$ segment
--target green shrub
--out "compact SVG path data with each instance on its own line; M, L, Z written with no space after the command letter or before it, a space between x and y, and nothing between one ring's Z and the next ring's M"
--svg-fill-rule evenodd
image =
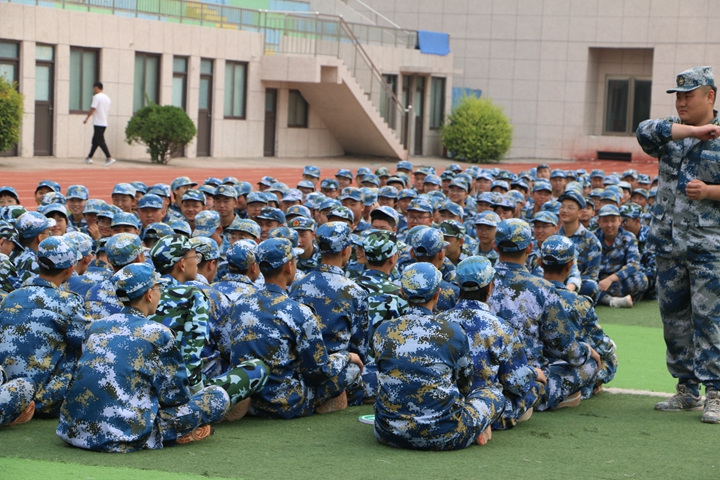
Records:
M488 99L465 96L448 117L449 122L442 127L441 132L443 145L454 159L475 163L498 162L510 149L512 138L512 126L500 107L494 104Z
M162 106L155 104L151 104L138 110L130 120L125 130L127 144L137 143L145 145L153 163L167 164L174 152L178 152L188 144L196 136L196 127L183 109L172 106Z
M20 141L20 130L22 122L23 110L23 95L16 90L16 85L8 80L4 76L0 75L0 152L8 150Z

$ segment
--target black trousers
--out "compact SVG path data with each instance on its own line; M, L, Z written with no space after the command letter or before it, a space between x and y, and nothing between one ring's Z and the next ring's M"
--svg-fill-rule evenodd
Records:
M111 156L105 142L104 136L105 126L94 126L94 134L92 140L91 149L88 158L92 158L95 152L99 146L108 159Z

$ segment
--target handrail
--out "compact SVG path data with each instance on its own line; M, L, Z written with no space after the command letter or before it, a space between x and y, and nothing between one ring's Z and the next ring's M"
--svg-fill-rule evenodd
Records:
M359 4L372 13L377 17L380 17L395 28L405 30L401 27L392 21L388 18L360 0L353 0ZM349 6L349 0L343 0L344 3ZM377 25L377 20L376 23Z

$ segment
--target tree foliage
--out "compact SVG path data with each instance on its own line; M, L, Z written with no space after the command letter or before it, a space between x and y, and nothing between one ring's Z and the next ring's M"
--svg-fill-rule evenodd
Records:
M476 163L498 162L510 149L513 130L509 120L503 112L502 108L494 104L490 99L478 98L466 95L448 117L448 123L441 128L442 141L444 146L454 159Z
M8 150L20 141L20 131L22 123L23 110L23 95L19 93L16 88L16 84L10 81L5 77L0 74L0 152Z
M181 150L194 138L197 132L194 124L184 110L175 106L151 104L137 111L128 123L125 131L127 143L131 145L135 143L145 145L153 163L168 164L173 153Z

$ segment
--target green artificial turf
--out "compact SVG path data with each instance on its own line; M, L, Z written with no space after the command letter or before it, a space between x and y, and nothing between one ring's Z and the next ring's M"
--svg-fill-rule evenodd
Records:
M632 308L614 308L600 305L596 307L596 312L603 326L606 324L616 324L645 327L662 328L662 324L659 312L657 301L653 300L646 300L638 303Z

